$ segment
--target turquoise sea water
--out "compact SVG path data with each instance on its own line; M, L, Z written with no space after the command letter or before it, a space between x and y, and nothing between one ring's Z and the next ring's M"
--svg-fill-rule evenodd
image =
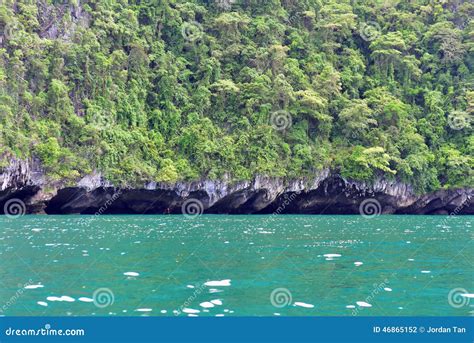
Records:
M98 315L133 315L264 316L407 315L473 315L474 300L469 301L474 289L473 216L380 216L372 218L357 216L229 216L205 215L195 218L180 216L26 216L16 218L0 217L0 309L3 315Z

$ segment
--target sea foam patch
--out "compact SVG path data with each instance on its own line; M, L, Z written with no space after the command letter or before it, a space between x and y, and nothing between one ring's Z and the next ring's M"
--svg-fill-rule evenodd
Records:
M219 293L224 291L222 290L211 288L210 290L209 288L209 293Z
M362 301L357 301L356 304L361 307L372 307L372 305L366 302Z
M74 302L75 300L74 298L67 296L63 296L59 297L55 296L49 296L45 299L52 302L56 301L60 302L64 301L65 302Z
M84 302L88 302L89 303L95 301L91 298L85 297L81 297L77 299L79 300L78 301Z
M122 274L126 276L136 277L140 275L139 273L135 272L126 272Z
M23 288L26 289L33 289L42 288L45 286L41 284L37 284L35 285L28 285Z
M297 306L305 308L314 308L314 305L302 302L295 302L294 305Z
M324 254L323 256L327 258L332 258L341 257L341 254L335 254L329 253L331 254Z
M204 302L203 302L199 304L201 307L206 308L213 308L215 305L211 302L206 302L208 301Z
M204 285L213 287L226 286L231 286L231 280L229 279L223 279L225 280L215 281L209 281L205 283L204 284Z

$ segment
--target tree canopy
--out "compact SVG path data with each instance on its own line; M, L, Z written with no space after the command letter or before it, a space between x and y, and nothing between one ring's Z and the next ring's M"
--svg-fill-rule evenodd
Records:
M74 180L97 169L114 182L174 181L229 176L234 180L250 179L256 174L292 178L308 176L324 168L335 168L345 177L368 182L380 176L395 178L414 185L421 192L447 187L474 186L474 141L471 124L474 113L474 3L461 0L370 0L358 2L347 0L106 0L65 0L7 1L0 4L0 166L6 165L11 158L39 158L49 177L55 180Z

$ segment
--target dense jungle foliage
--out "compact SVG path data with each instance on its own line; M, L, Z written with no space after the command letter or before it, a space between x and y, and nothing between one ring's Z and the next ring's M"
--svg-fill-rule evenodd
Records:
M339 170L344 177L369 181L380 176L395 178L412 184L421 192L446 187L473 186L474 144L471 122L474 113L474 3L460 0L200 0L159 0L21 1L3 0L0 4L0 166L5 166L13 158L39 158L50 178L58 180L74 180L97 169L115 182L152 180L172 182L177 180L216 179L228 175L234 180L250 179L256 174L292 178L305 177L327 167Z

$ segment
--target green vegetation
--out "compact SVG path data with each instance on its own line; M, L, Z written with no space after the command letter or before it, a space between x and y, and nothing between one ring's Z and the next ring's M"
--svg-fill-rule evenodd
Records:
M470 124L474 109L474 5L468 1L420 0L351 1L347 0L163 0L135 1L117 0L67 1L44 0L5 2L0 7L0 127L0 153L2 160L38 156L51 178L69 180L99 169L111 180L119 181L216 179L228 174L235 180L248 179L257 174L294 178L309 175L325 167L338 168L343 176L368 181L378 176L394 177L414 185L421 192L443 187L474 186L474 140ZM289 119L276 129L273 119Z

